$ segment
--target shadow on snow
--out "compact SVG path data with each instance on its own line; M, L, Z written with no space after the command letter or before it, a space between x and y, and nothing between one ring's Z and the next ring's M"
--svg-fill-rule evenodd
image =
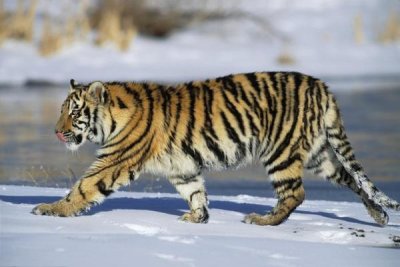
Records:
M84 216L89 216L101 212L107 212L115 210L146 210L164 213L177 216L181 216L183 212L189 208L183 199L166 197L156 198L136 198L138 199L123 197L118 198L111 198L102 203L91 208ZM214 200L210 202L209 208L238 212L245 214L255 212L260 214L264 214L273 209L273 207L266 205L243 203L239 203L228 201L218 201ZM42 203L50 203L59 200L61 197L51 196L8 196L0 195L0 200L16 204L27 204L36 205ZM344 217L339 216L334 213L302 210L301 207L294 211L294 213L300 214L321 216L326 218L353 223L372 226L379 226L373 223L346 216Z

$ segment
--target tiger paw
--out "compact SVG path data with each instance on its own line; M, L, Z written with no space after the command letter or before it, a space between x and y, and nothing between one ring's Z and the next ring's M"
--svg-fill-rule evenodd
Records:
M46 204L45 203L37 205L31 212L33 214L38 215L57 216L62 217L75 216L76 214L71 208L61 202L54 202L56 203Z
M185 222L198 223L207 223L209 218L208 212L205 209L205 212L200 212L200 210L196 210L198 211L192 211L181 216L180 219L181 220Z
M277 216L272 214L262 215L256 213L252 213L250 214L245 216L245 217L243 220L243 222L248 224L265 225L277 225L284 221L283 220Z

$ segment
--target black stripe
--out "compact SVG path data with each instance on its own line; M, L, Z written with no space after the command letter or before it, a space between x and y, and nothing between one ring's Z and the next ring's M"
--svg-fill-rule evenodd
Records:
M194 181L196 180L197 182L197 175L198 177L201 173L202 172L198 172L194 174L183 175L179 175L172 178L174 178L183 180L188 181Z
M112 118L111 126L110 133L111 134L115 131L116 127L116 121Z
M174 126L169 135L170 135L169 142L167 146L168 147L172 150L172 143L175 141L176 137L176 132L180 118L182 110L182 104L181 106L182 100L182 96L180 92L179 91L176 93L176 97L178 98L176 105L175 119L175 123Z
M204 206L202 207L203 213L203 217L201 218L201 222L205 223L208 222L209 218L209 215L206 207Z
M260 97L261 91L257 77L256 73L248 73L246 74L245 75L245 76L250 83L251 85L255 90L258 94Z
M268 132L267 140L271 142L272 135L273 129L273 127L275 123L277 111L276 102L277 102L275 96L271 96L270 98L271 100L271 104L269 104L269 106L268 110L270 114L272 119L270 124L267 128Z
M203 84L202 87L203 95L203 99L205 106L206 114L212 114L213 110L212 108L213 104L214 96L213 92L209 86Z
M316 152L312 154L311 158L308 160L311 162L316 160L321 154L322 153L328 148L329 148L329 144L326 142L322 144Z
M238 93L236 85L234 81L233 80L233 75L229 75L222 78L223 91L224 89L230 92L234 97L237 102L238 98Z
M170 123L171 118L170 107L170 94L166 91L168 90L164 90L164 88L159 88L160 93L162 100L162 109L164 117L164 123L166 126L166 128L168 128Z
M104 102L102 103L107 103L109 98L108 92L106 91L107 90L103 91L103 100Z
M264 90L264 94L267 101L268 107L268 109L273 109L272 99L269 88L268 82L264 79L263 78ZM269 75L268 78L270 77Z
M97 122L98 116L98 108L96 107L93 112L93 118L92 125L95 126Z
M283 187L284 191L285 190L292 188L292 186L296 181L301 180L301 177L292 177L284 179L277 181L272 181L273 186L275 189L279 189L279 188Z
M220 114L222 118L225 127L226 133L227 131L228 136L234 143L238 145L239 155L241 157L245 155L245 145L240 139L238 135L234 129L231 125L227 118L225 114L221 111Z
M308 134L309 129L311 134L314 138L315 134L310 127L311 124L312 126L312 122L313 121L309 120L309 115L313 112L309 106L309 101L310 101L309 97L309 93L310 89L308 86L305 93L304 111L303 115L302 120L301 134L303 138L303 147L306 151L310 151L311 150L311 146L308 140L306 137Z
M225 105L228 109L230 113L234 116L241 131L244 136L245 134L245 129L243 120L242 116L235 106L229 99L223 90L222 91L222 95L224 99L224 103Z
M145 161L144 160L148 157L151 150L155 135L154 132L152 136L150 139L143 147L144 148L137 151L140 151L142 153L141 157L133 164L131 165L133 166L138 165L137 169L140 171L141 167ZM127 157L122 160L124 160L128 159L132 157L133 156L129 155ZM133 153L135 154L139 153L137 152Z
M116 99L117 98L118 105L120 109L127 109L128 108L121 98L120 99L117 95Z
M106 185L103 180L100 180L100 181L96 183L97 189L98 187L99 192L105 196L108 196L115 191L108 189L107 189Z
M193 182L198 182L198 179L199 173L196 174L192 175L182 175L175 177L172 178L172 180L177 180L177 182L173 181L171 182L176 186L186 185Z
M294 155L288 159L284 161L272 168L268 171L268 174L273 174L276 172L281 171L288 168L290 166L295 162L297 161L301 161L301 157L300 154L296 154Z
M336 149L340 150L341 149L345 147L351 146L350 142L347 140L339 140L342 142L336 146Z
M196 191L195 191L192 193L191 194L189 198L189 201L192 202L194 195L202 193L204 191L198 190Z
M226 164L227 162L227 158L225 154L220 148L218 144L210 137L209 137L203 129L202 132L201 132L206 142L206 144L209 150L217 157L218 161L222 162Z
M290 116L292 109L297 108L291 105L292 91L297 89L296 87L292 88L290 88L290 76L288 76L285 84L285 92L282 93L285 94L286 101L285 105L285 109L287 109L287 111L284 118L286 124L289 121L291 116Z
M240 100L241 98L250 108L252 105L246 93L246 89L245 91L243 87L240 83L236 83L236 87L238 90L240 96Z
M301 179L299 179L294 183L293 184L291 189L294 191L300 188L303 184Z
M348 153L351 153L349 152L354 153L352 151L352 147L351 146L347 146L344 151L341 152L341 155L344 157L346 157Z
M277 143L282 132L282 129L285 122L284 123L284 119L286 112L286 105L287 107L286 100L286 96L287 84L283 84L282 77L279 80L275 77L278 81L277 83L279 83L279 88L277 88L277 91L281 93L281 112L278 123L278 127L275 129L274 142Z
M80 144L82 142L82 138L83 138L81 134L79 134L75 136L76 142L78 144Z
M116 181L120 176L122 168L121 170L121 168L117 168L116 171L115 169L112 175L112 182L110 186L111 189L114 185Z
M211 116L212 114L212 107L214 98L213 91L207 86L203 85L203 100L205 104L204 114L205 122L204 129L216 140L218 140L218 137L213 127L213 124Z
M88 119L89 122L90 120L90 111L89 107L86 107L84 110L84 114Z
M104 144L104 140L105 136L103 126L101 123L99 126L101 134L101 144Z
M318 86L316 86L316 103L318 107L318 111L320 111L316 114L317 116L317 121L319 124L322 120L322 113L323 109L322 105L322 101L321 88Z
M73 122L72 125L74 127L81 131L85 130L84 129L84 128L79 126L77 123ZM85 125L86 127L86 124Z
M363 170L360 164L356 162L355 162L351 164L351 168L354 172L358 172Z
M129 171L129 180L132 181L136 180L137 176L135 172L133 171Z
M260 131L258 127L256 126L252 115L250 114L248 110L246 110L246 116L248 120L250 125L250 129L252 133L252 136L257 137L258 137Z
M275 91L277 94L278 96L280 93L280 91L277 85L277 80L276 75L280 73L277 72L271 72L269 76L269 78L272 84L272 87L269 89Z
M81 196L84 200L86 200L86 196L81 187L83 182L83 180L80 180L78 187L78 191Z
M190 143L188 144L192 144L192 140L193 130L195 127L196 118L195 117L195 108L196 94L197 88L193 86L193 83L188 83L186 88L187 88L189 95L189 119L187 123L186 141Z
M182 144L182 151L186 154L192 157L199 167L202 168L203 166L203 160L200 153L194 148L190 146L187 142L187 140L183 140L181 144Z
M329 180L334 180L334 181L339 183L339 181L341 177L340 172L341 174L341 170L344 168L338 169L336 168L334 171L334 173L326 176L326 179ZM334 179L335 178L337 179Z
M141 97L140 96L138 92L131 87L129 87L129 84L125 83L123 84L119 84L122 85L124 88L126 93L130 95L132 95L133 99L136 103L137 105L141 105L142 103ZM140 85L143 86L143 85L144 84ZM138 85L139 87L141 86L139 85Z
M258 101L256 96L252 93L250 93L251 97L252 97L253 105L250 107L254 107L253 108L260 120L260 121L264 121L267 114L262 109L260 105L259 106L259 101Z

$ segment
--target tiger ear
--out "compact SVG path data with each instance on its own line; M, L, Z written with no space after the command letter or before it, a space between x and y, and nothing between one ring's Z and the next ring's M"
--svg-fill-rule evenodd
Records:
M97 103L106 104L108 101L109 97L109 93L108 91L102 82L96 81L97 82L93 82L89 87L88 92L89 97Z
M77 85L76 81L73 79L71 79L70 82L70 88L69 93L72 93L76 87Z

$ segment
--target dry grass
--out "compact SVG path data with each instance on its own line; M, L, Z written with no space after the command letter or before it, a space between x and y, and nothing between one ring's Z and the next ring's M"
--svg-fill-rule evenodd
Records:
M93 24L97 31L97 35L95 40L95 44L102 45L107 42L111 42L115 44L122 51L127 50L132 40L136 35L137 31L130 17L122 16L122 9L119 1L107 1L99 6L101 6L98 12L100 12L96 15L96 24Z
M0 0L0 45L8 36L8 29L6 21L6 12L4 9L4 4L3 0Z
M13 12L7 12L4 7L4 1L2 0L0 2L0 43L9 38L24 41L31 42L33 38L33 28L36 12L38 0L33 0L27 3L23 0L19 0L16 10Z
M281 65L293 65L295 64L295 60L293 56L290 53L286 52L282 52L277 58L277 62Z
M356 43L360 45L361 44L365 42L365 36L363 22L363 18L361 14L357 14L354 19L353 26L354 39Z
M400 40L400 22L399 15L396 13L392 11L389 15L386 23L384 28L380 34L379 33L378 41L382 43L386 43L395 42Z
M49 56L53 55L63 48L68 46L77 41L90 41L96 45L113 44L122 51L127 51L138 33L155 37L164 38L181 29L211 20L242 19L248 19L259 25L262 29L274 35L276 34L266 19L257 17L243 12L234 11L233 3L229 9L222 5L223 1L213 0L132 0L128 1L120 0L84 0L77 2L66 2L67 6L59 7L63 16L55 16L47 10L37 13L38 0L18 0L18 4L14 10L5 11L3 7L3 0L0 0L0 43L8 38L32 42L37 45L39 53L44 56ZM40 34L34 32L36 19L40 22ZM41 0L41 5L48 0ZM221 6L214 4L219 2Z
M44 20L41 38L40 39L38 48L39 52L42 56L50 56L54 54L60 50L63 44L63 39L61 33L56 29L55 28L50 18L51 17L46 16Z

